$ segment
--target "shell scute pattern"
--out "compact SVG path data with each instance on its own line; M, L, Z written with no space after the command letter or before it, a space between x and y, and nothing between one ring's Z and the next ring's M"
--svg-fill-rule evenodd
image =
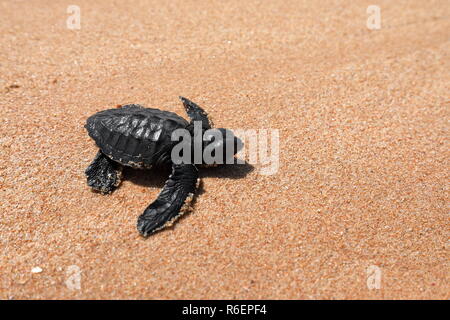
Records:
M134 167L148 167L157 160L155 156L161 154L161 150L171 143L171 134L175 129L184 128L189 124L186 120L171 112L148 108L144 108L137 105L131 105L116 109L111 109L100 112L89 118L86 125L91 136L102 151L114 160L126 165Z

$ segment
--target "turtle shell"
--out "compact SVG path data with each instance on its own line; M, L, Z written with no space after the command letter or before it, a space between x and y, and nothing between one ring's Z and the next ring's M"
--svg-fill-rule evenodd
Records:
M171 135L174 130L181 128L185 128L189 124L186 120L174 113L151 108L145 108L139 105L127 105L117 109L110 109L98 112L87 119L86 128L90 137L94 140L101 151L113 160L118 162L124 165L141 168L149 167L153 164L165 161L170 158L170 152L174 143L171 139Z

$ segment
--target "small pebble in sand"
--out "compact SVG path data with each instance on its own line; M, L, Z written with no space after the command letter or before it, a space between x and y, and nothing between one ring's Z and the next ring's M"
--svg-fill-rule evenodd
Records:
M34 273L41 273L43 271L42 268L38 267L35 267L31 269L31 272Z

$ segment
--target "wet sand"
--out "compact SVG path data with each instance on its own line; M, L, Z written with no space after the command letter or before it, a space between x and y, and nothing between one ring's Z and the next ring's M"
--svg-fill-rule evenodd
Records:
M450 299L448 235L449 173L450 9L447 1L229 1L75 1L81 10L81 30L69 30L66 25L68 1L0 1L0 240L0 299L100 299L104 298L147 299L369 299ZM204 106L218 127L279 130L279 170L273 175L261 175L262 163L201 171L203 185L192 212L172 227L147 239L140 238L135 226L138 215L158 195L167 173L126 171L122 187L106 197L89 190L83 172L98 151L83 127L87 116L116 104L137 103L186 115L177 97L181 94ZM381 8L381 30L367 29L367 6L374 4Z

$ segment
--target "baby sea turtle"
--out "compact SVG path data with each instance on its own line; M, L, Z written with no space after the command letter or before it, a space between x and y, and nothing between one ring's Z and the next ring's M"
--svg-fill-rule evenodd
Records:
M214 129L221 134L205 140L201 139L200 150L194 148L194 142L190 142L188 146L191 155L187 152L188 160L176 161L172 155L172 151L179 141L173 139L172 135L176 129L184 129L190 138L195 139L200 133L202 138L213 126L205 111L196 104L185 98L180 98L191 121L189 122L175 113L148 108L135 104L126 105L118 108L101 111L88 118L85 126L89 135L100 149L92 162L85 171L88 186L105 194L110 193L120 184L122 175L122 165L142 169L149 169L153 166L172 165L172 173L155 201L149 205L139 217L137 223L138 231L145 237L171 224L184 213L190 210L190 202L200 182L197 167L216 165L222 163L237 153L243 145L240 139L234 136L230 130L224 129ZM218 154L222 161L206 162L201 156L198 162L198 151L202 152L206 149L213 149L213 155Z

